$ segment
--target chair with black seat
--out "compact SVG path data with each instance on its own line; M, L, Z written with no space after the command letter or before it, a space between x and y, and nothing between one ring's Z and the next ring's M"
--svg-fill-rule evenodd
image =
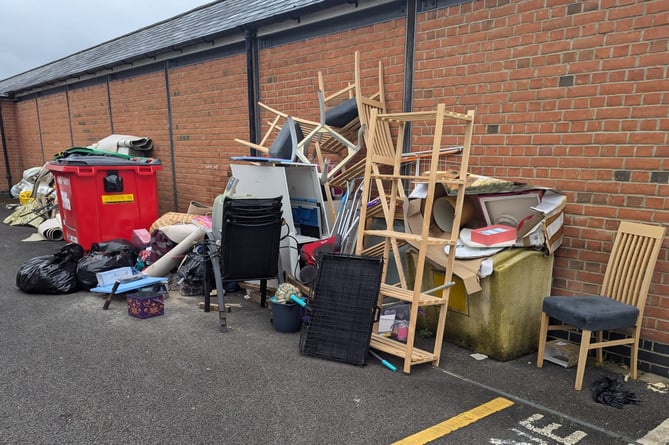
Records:
M554 330L580 331L581 335L575 386L575 390L581 390L587 359L590 349L596 349L596 359L600 364L603 359L602 348L621 345L630 345L630 378L637 379L637 364L640 333L646 300L658 256L665 236L666 228L658 226L622 221L618 229L606 269L600 295L592 296L552 296L544 298L539 337L537 367L541 368L543 364L547 333ZM564 323L550 325L551 318ZM608 331L607 340L604 339L603 331ZM590 341L594 332L594 342ZM622 333L612 335L613 331Z
M208 255L214 277L208 277L206 266L204 277L204 311L209 313L211 284L216 286L220 327L222 332L227 332L227 323L224 297L225 291L223 281L235 281L260 280L261 306L266 306L267 279L277 278L282 281L280 274L279 245L283 222L282 213L282 196L271 198L233 198L236 180L233 176L228 184L222 200L216 199L213 210L212 230L206 234Z
M220 254L221 280L235 281L260 280L261 306L266 307L266 301L267 279L279 278L279 260L280 238L282 222L282 195L274 198L226 198L223 205L223 216Z
M301 157L301 153L297 149L299 144L304 138L301 127L291 116L284 114L276 114L273 120L269 122L269 126L265 134L259 144L252 143L235 137L235 141L259 152L269 155L270 158L290 161L294 161L299 158L301 162L309 162L306 158ZM266 145L273 138L274 138L269 146Z

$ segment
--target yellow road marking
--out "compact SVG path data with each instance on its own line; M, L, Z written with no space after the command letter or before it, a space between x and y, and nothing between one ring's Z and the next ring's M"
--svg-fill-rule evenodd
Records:
M514 402L501 397L499 397L433 426L414 434L394 443L393 445L409 445L426 444L449 433L475 422L481 419L511 406Z

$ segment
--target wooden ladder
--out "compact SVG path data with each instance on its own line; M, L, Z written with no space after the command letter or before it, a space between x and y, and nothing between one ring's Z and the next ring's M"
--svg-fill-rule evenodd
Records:
M403 372L409 373L413 365L428 363L439 364L455 256L455 247L458 237L463 204L475 112L470 110L465 114L447 111L442 103L434 111L412 112L388 114L371 107L367 135L367 153L365 164L363 192L356 246L356 255L382 254L384 259L381 288L378 302L379 308L388 302L409 302L411 309L406 343L378 334L378 323L372 335L370 347L404 359ZM431 147L427 170L424 174L409 174L404 171L402 151L406 139L411 138L410 127L420 128L422 139L426 128L433 130ZM405 191L405 184L419 184L426 189L423 201L423 220L421 230L410 233L397 228L398 210L407 207L410 201ZM437 186L444 184L455 198L453 228L450 233L435 235L430 233L430 224ZM426 292L422 290L423 277L428 249L438 248L443 249L449 246L443 287ZM432 305L439 311L434 346L431 351L420 349L414 346L419 308ZM441 141L452 136L461 143L452 152L457 164L457 175L439 171L440 163L445 152ZM412 282L404 271L401 248L406 243L418 250L415 274ZM378 198L382 211L380 229L378 223L370 224L375 219L368 216L368 203ZM398 276L398 282L388 283L388 266L392 255ZM398 130L397 142L393 144L391 133L396 126ZM445 121L449 123L450 133L444 134ZM465 129L453 130L463 124Z

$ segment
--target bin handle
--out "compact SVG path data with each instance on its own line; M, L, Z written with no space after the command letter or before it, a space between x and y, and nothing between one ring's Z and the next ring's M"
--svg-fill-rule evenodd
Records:
M80 176L93 176L97 173L93 167L85 166L78 166L77 169L77 175Z
M154 168L150 166L135 166L136 173L139 175L153 175L154 173Z

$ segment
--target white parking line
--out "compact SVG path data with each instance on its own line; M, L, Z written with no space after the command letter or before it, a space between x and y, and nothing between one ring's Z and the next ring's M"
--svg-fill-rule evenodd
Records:
M669 444L669 418L663 422L655 428L647 433L644 437L637 440L637 443L645 445L664 445Z

